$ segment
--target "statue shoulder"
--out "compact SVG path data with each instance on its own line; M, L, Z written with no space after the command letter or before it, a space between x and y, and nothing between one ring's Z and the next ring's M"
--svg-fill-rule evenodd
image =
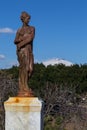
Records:
M22 30L22 28L19 28L17 31L17 33L20 33Z
M16 34L19 36L23 36L24 34L24 29L22 28L20 28L18 29Z
M30 26L31 31L35 31L35 27L34 26Z

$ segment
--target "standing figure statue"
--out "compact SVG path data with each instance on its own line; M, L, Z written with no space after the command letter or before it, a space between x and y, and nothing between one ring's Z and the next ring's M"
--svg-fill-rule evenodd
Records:
M15 37L14 43L16 44L17 48L17 53L19 64L19 89L18 96L26 97L28 96L32 96L32 92L30 88L28 86L28 81L32 74L34 61L33 52L33 41L35 34L35 28L32 26L28 25L29 22L31 17L27 12L22 12L20 18L23 24L21 28L19 28L16 34L16 39Z

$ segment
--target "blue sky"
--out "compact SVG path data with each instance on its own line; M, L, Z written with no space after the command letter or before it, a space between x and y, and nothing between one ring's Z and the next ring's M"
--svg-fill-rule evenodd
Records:
M36 33L34 41L34 53L35 61L44 61L53 58L60 58L71 61L72 62L78 64L82 64L87 63L87 0L6 0L2 0L0 6L0 68L6 68L11 66L12 65L17 63L16 48L15 44L14 46L14 41L16 33L15 33L18 28L21 27L22 24L20 20L20 15L22 11L24 11L28 12L31 16L31 18L30 25L35 26L36 30Z

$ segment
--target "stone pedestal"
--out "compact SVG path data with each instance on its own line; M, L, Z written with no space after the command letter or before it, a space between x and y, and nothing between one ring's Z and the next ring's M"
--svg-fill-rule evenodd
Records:
M5 111L5 130L43 130L42 121L42 101L41 101L37 98L33 97L29 98L31 97L10 97L12 98L8 98L10 99L4 103Z

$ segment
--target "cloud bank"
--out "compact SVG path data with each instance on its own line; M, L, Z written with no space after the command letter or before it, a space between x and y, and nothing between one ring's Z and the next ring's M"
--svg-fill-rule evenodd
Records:
M0 55L0 60L5 58L5 56L1 54Z
M0 33L16 33L16 30L14 30L10 28L6 27L7 28L0 28Z

